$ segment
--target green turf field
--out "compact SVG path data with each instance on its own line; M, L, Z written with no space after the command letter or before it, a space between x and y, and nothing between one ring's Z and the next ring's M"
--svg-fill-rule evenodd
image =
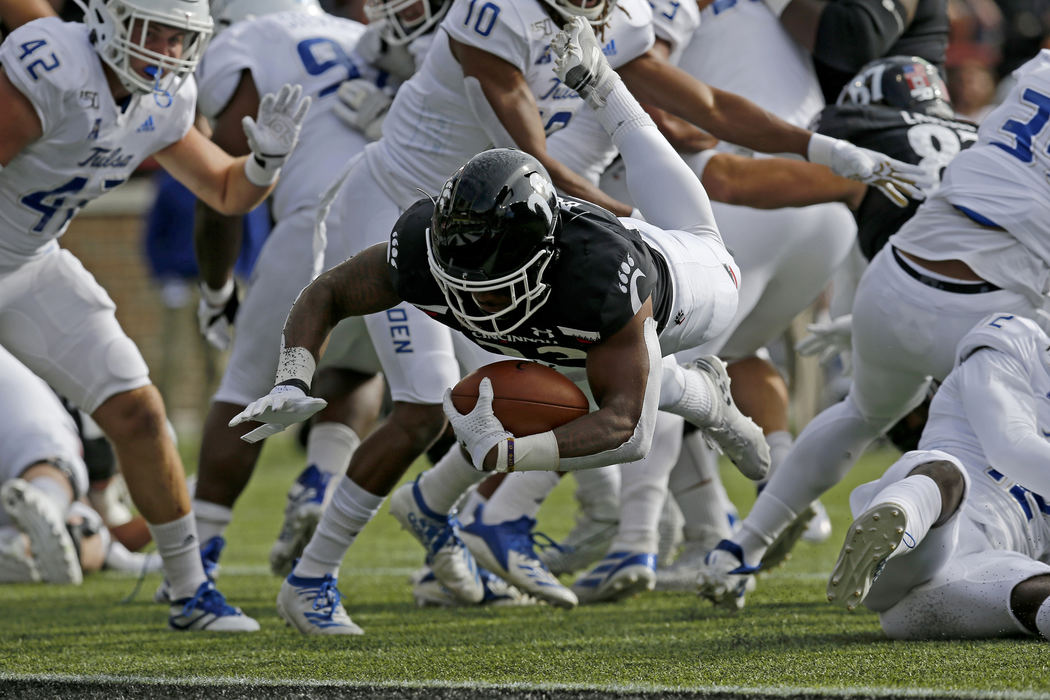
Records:
M342 570L341 587L349 613L367 632L363 638L309 639L283 626L273 605L280 581L268 574L267 553L280 524L285 490L302 462L290 439L272 439L251 487L240 500L222 564L220 587L232 601L261 622L262 633L240 636L176 633L165 630L166 608L150 601L160 575L149 575L131 603L120 602L133 591L135 580L104 573L90 576L80 588L9 585L0 590L0 696L65 696L90 689L99 697L176 695L174 681L189 681L182 695L240 697L299 692L337 696L458 697L444 693L474 687L474 697L552 697L695 693L710 696L825 694L830 696L943 695L1050 696L1050 651L1044 642L1026 639L977 642L892 643L883 638L873 613L847 613L824 602L824 584L849 515L845 499L852 485L876 477L894 458L886 451L866 457L848 480L824 498L837 530L831 541L819 547L802 543L786 566L761 580L743 612L728 615L691 594L651 593L622 603L584 607L569 612L548 607L517 608L419 609L413 604L408 576L422 561L421 549L384 510L356 542ZM567 479L540 512L540 528L558 539L572 526L572 485ZM729 489L746 510L751 499L749 485L726 470Z

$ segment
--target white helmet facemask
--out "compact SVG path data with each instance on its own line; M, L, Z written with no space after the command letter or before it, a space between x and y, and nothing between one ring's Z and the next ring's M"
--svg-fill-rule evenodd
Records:
M206 0L85 0L75 0L84 10L84 21L91 31L90 38L101 59L113 70L123 86L134 94L154 93L171 97L194 71L212 33L213 25ZM181 30L185 33L180 57L174 57L151 50L146 46L151 30L156 25ZM147 65L145 71L136 70L132 65L134 58L143 62Z
M386 42L393 45L403 45L431 31L443 18L453 0L367 0L364 8L370 24L377 24L381 26L381 35ZM419 14L407 20L404 13L412 8Z
M600 0L591 4L592 0L542 0L552 7L568 20L577 16L583 17L593 26L598 27L605 23L615 6L617 0Z

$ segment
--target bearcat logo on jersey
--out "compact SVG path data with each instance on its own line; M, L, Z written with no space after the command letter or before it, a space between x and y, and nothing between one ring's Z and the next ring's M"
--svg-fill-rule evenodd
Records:
M390 235L390 240L388 246L387 261L390 266L397 269L398 241L399 232L395 228ZM430 232L430 228L427 227L424 234L429 240Z
M627 254L626 260L622 262L618 273L619 281L619 289L624 293L629 293L632 310L636 313L641 308L642 302L638 289L640 280L646 276L640 269L637 269L635 259L629 254Z
M100 147L94 147L88 157L76 164L81 167L102 168L122 168L126 167L134 160L135 156L130 154L126 155L122 152L121 148L112 149Z

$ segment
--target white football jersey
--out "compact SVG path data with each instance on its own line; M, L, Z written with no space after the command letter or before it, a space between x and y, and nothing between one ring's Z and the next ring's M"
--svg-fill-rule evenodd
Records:
M761 0L716 0L701 12L701 20L677 65L698 79L714 87L741 95L788 122L803 127L825 106L823 95L816 77L811 58L786 32L777 18Z
M108 87L101 60L90 44L85 24L65 23L53 17L30 22L11 33L0 47L0 63L10 81L31 101L43 128L42 136L22 150L0 173L0 270L15 268L57 245L53 241L65 231L71 219L85 204L125 181L144 159L183 138L193 124L197 85L188 79L174 95L149 95L130 98L124 106L116 104Z
M440 26L440 30L416 75L400 87L383 125L384 137L366 148L365 154L383 189L404 208L418 198L417 188L435 194L447 178L473 155L494 145L471 107L461 67L451 53L447 37L490 53L521 70L536 100L545 130L549 134L567 126L584 103L574 91L564 86L554 73L550 42L560 27L552 20L539 0L455 0ZM614 68L645 52L653 41L646 3L630 0L645 16L632 19L623 9L616 9L612 22L637 26L636 31L611 32L603 50Z
M701 21L701 16L698 4L690 0L648 0L652 10L653 24L656 37L667 41L670 46L670 52L669 61L673 64L678 65L686 47L690 42L693 34L700 25Z
M230 100L244 70L250 71L259 95L277 91L285 84L299 84L314 101L303 123L302 138L284 166L272 197L273 213L278 221L301 207L316 206L320 196L344 168L348 160L362 150L367 141L362 134L344 124L333 110L339 98L335 93L342 81L360 77L392 89L387 74L376 70L355 53L355 47L366 28L356 21L325 15L316 16L298 12L280 12L236 23L213 39L198 67L199 109L210 118L217 116Z
M919 445L920 449L941 449L959 458L972 476L973 492L968 499L975 517L1002 531L1010 533L1011 541L1028 544L1030 556L1038 557L1050 542L1050 507L1041 495L1034 493L1007 476L1009 465L991 465L967 415L966 401L980 401L979 389L960 387L959 373L951 372L939 388L930 406L929 417ZM1037 423L1045 438L1050 439L1050 355L1048 349L1050 338L1032 321L1013 314L996 314L983 320L959 342L956 364L984 346L1002 352L1001 361L997 361L997 371L1016 374L1019 385L1030 387L1031 394L1019 405L1031 405L1035 412ZM1019 508L1024 518L1004 517L1009 514L1016 515Z

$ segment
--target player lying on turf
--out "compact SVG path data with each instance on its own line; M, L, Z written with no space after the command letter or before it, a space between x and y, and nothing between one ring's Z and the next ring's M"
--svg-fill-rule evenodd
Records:
M886 635L900 639L939 637L999 637L1025 633L1050 638L1050 535L1045 494L1050 493L1050 445L1043 428L1050 418L1047 396L1050 391L1050 339L1033 321L1011 314L990 314L963 337L956 350L956 365L934 396L918 450L906 453L878 480L855 488L849 499L855 518L827 587L829 601L852 609L861 603L878 613Z
M709 356L685 368L666 355L697 345L724 329L736 309L738 272L719 235L704 189L607 64L588 24L578 19L554 41L558 76L591 103L625 159L633 195L652 223L617 218L606 210L579 200L557 198L548 174L534 158L517 150L495 149L478 154L449 179L437 200L421 199L397 221L388 243L377 244L321 276L305 289L288 316L275 388L232 420L285 424L305 419L325 404L307 395L319 349L329 330L342 318L377 312L406 300L491 352L546 361L587 382L599 409L548 433L518 438L505 431L491 412L491 386L484 382L476 408L466 416L446 407L459 439L474 463L450 466L465 487L483 477L482 471L581 469L636 460L647 453L658 409L674 411L705 429L749 478L759 478L769 465L768 449L759 429L735 409L722 362ZM332 579L344 552L328 552L331 586L312 583L317 598L281 594L285 614L312 614L321 605L344 617ZM293 572L284 587L310 586ZM304 552L305 561L322 545L315 536Z

